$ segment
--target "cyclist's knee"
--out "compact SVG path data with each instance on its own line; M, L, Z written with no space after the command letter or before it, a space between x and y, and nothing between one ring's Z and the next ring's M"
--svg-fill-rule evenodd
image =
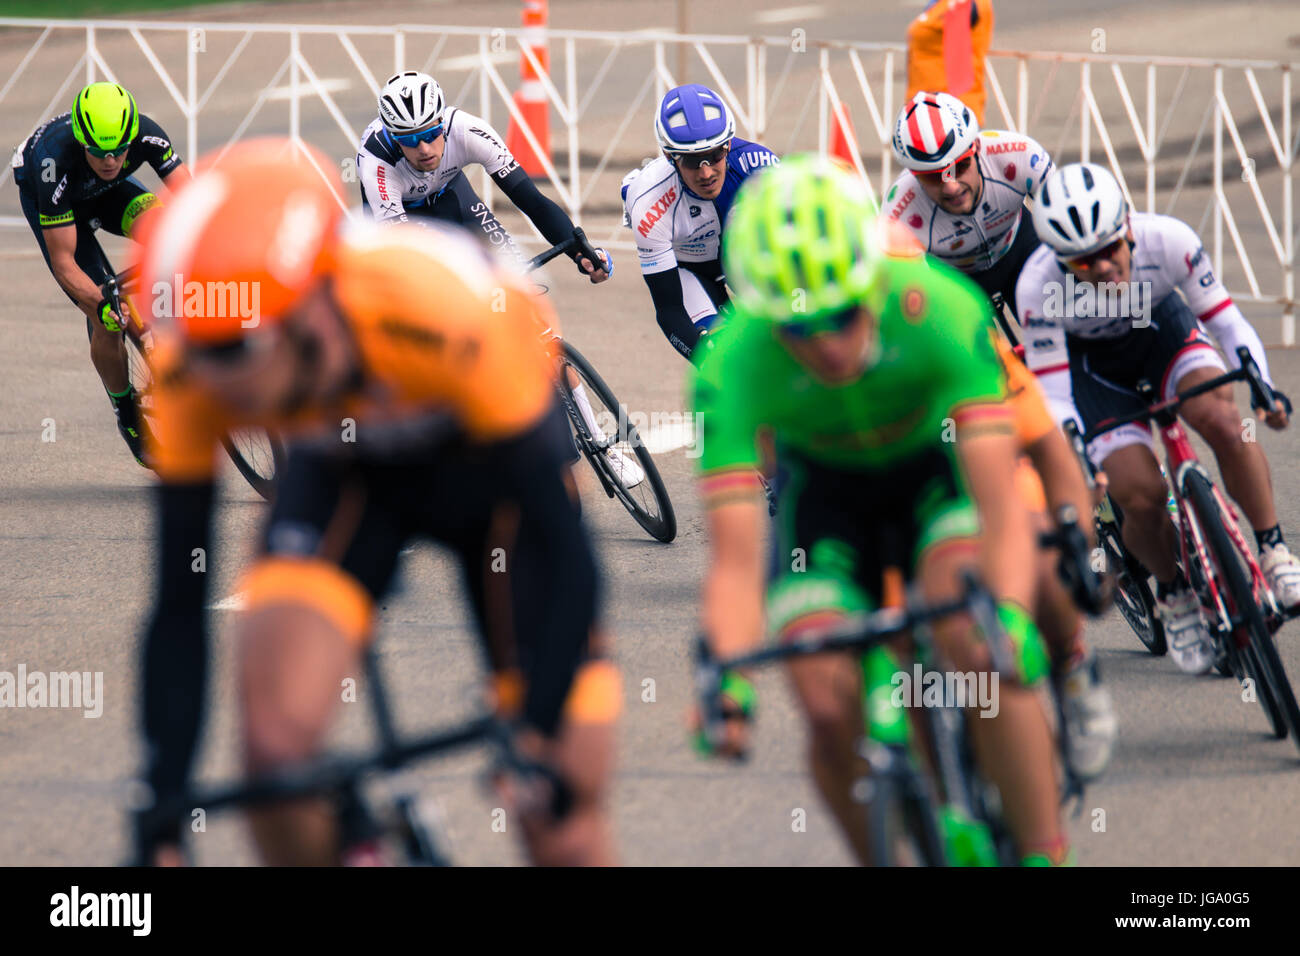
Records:
M862 733L860 692L857 672L850 658L845 657L791 661L788 669L806 721L814 754L839 755L849 748Z
M1231 454L1243 445L1243 428L1242 419L1235 405L1231 400L1223 401L1216 395L1211 395L1191 408L1184 407L1183 414L1190 425L1217 454Z

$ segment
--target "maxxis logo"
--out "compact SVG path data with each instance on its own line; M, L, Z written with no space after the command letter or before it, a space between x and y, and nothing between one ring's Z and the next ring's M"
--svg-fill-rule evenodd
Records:
M648 236L650 230L663 216L671 205L676 199L676 187L674 186L657 200L638 224L637 231L643 238Z

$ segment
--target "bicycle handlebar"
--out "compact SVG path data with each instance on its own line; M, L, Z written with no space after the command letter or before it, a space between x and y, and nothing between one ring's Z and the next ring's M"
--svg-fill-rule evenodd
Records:
M1241 345L1236 351L1240 367L1164 400L1150 401L1155 391L1145 379L1138 383L1139 392L1148 402L1148 407L1141 411L1102 423L1087 431L1083 436L1083 442L1091 442L1101 435L1127 424L1148 421L1166 414L1173 415L1181 404L1189 399L1213 390L1225 384L1243 380L1248 383L1252 394L1252 407L1271 409L1273 404L1271 391L1265 384L1257 366L1247 347Z
M1079 524L1079 516L1075 507L1067 504L1058 509L1057 526L1054 530L1039 533L1039 545L1045 548L1056 547L1061 554L1057 573L1079 608L1095 618L1103 613L1109 605L1109 594L1102 576L1093 569L1087 538Z
M589 242L582 227L575 227L572 236L551 247L528 261L525 271L531 272L555 258L576 249L579 254L598 266L601 260Z
M725 716L722 712L719 689L725 672L811 655L839 652L863 652L897 637L921 624L960 613L970 613L978 629L984 634L992 653L994 669L1001 673L1015 674L1015 658L998 617L995 599L972 570L966 569L962 574L963 596L955 600L928 605L881 609L866 615L858 615L821 631L817 636L724 659L715 658L704 634L697 638L696 675L704 733L710 740L719 741Z

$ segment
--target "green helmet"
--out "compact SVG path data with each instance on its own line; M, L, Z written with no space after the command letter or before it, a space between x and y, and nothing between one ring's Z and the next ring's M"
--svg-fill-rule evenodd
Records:
M869 295L879 285L880 255L874 238L876 205L860 179L832 161L813 154L794 155L750 179L740 190L726 225L723 241L724 272L740 306L751 313L777 323L814 321L845 309Z
M113 151L134 141L139 132L139 113L134 98L121 85L105 82L97 82L84 87L75 98L71 113L73 134L78 142L87 147Z

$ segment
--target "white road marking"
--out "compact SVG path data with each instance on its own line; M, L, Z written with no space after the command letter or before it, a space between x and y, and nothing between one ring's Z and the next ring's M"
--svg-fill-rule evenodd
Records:
M351 88L352 84L350 80L343 78L321 78L320 84L324 91L328 93L340 92ZM292 86L287 85L273 88L267 95L268 101L288 100L293 98ZM316 95L316 87L304 79L298 86L300 98Z
M246 603L243 591L239 591L209 606L209 610L242 610Z
M686 421L653 427L640 436L643 444L652 455L671 452L695 444L694 422Z
M781 8L759 12L755 14L756 22L772 24L819 18L825 14L825 7L819 4Z

